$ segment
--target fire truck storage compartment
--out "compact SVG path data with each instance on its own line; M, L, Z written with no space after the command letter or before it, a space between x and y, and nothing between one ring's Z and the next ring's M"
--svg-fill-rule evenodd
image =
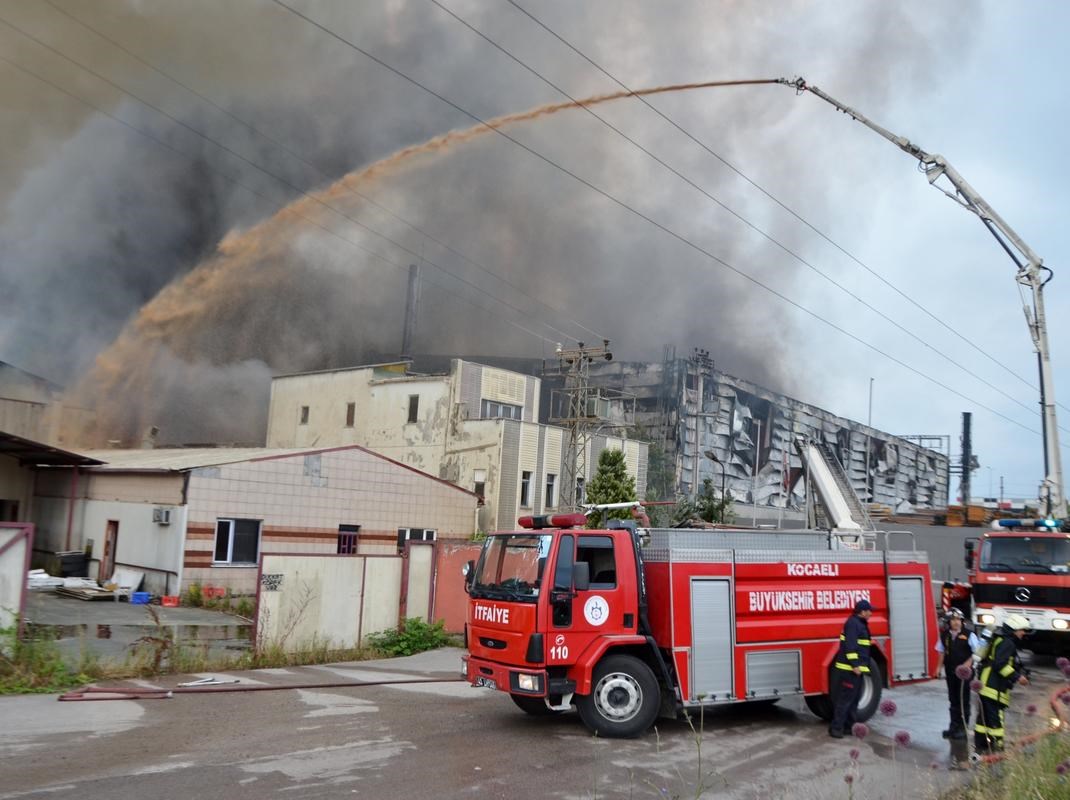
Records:
M733 623L731 582L727 579L716 579L696 578L691 581L691 609L693 624L693 699L727 700L732 698Z
M746 682L748 696L753 698L774 697L802 692L802 656L800 650L783 650L779 651L749 651L746 655Z
M924 676L927 672L927 628L923 593L925 589L921 577L890 577L889 582L889 615L894 675L894 680L906 680ZM888 553L890 561L894 553Z

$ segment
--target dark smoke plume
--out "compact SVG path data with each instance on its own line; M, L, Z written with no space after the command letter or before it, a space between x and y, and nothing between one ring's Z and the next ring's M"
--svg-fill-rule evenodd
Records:
M0 292L13 311L0 318L0 358L77 386L78 403L96 406L101 418L90 439L136 439L150 423L161 427L161 441L256 441L261 437L271 373L349 365L399 347L405 274L311 225L301 214L403 266L411 256L299 196L238 160L6 30L13 58L191 155L184 159L5 66L4 100L22 113L5 123L13 149L1 173L12 180L0 221ZM786 392L806 390L791 363L804 352L794 321L777 302L497 136L489 135L370 178L359 189L568 315L559 317L341 189L330 201L365 223L532 314L516 321L545 335L543 342L425 283L417 350L461 354L548 356L560 334L538 325L541 318L581 339L572 317L612 338L619 358L658 358L664 343L709 346L720 367ZM61 5L279 140L317 166L310 168L116 50L45 5L4 6L1 14L303 190L325 190L336 178L471 122L277 7L241 4L159 5L107 2L91 17L74 2ZM707 4L684 5L670 15L650 5L618 4L540 9L539 13L634 87L714 77L765 77L799 71L870 109L885 102L893 72L905 83L921 83L937 60L936 39L916 28L909 6L859 4L847 13L804 4L771 14L765 4L725 3L714 19ZM790 292L798 267L582 111L571 111L510 129L511 134L735 264ZM317 3L314 15L487 119L563 99L426 3L394 2L381 9ZM822 166L839 156L782 86L716 90L651 100L812 216L822 217L830 176ZM598 110L708 190L747 211L789 246L800 245L798 228L764 209L715 160L683 142L633 99ZM509 9L463 11L467 18L580 97L617 89ZM425 275L508 317L517 314L425 265ZM813 47L834 24L854 26L849 47L834 51ZM278 200L275 204L228 182L219 170ZM42 118L29 95L62 110ZM296 199L301 215L276 210Z

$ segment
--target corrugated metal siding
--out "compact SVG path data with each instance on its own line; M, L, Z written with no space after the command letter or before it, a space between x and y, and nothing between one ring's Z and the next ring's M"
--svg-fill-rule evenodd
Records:
M538 422L538 394L539 380L529 376L525 380L526 384L525 389L525 398L523 420L529 422Z
M517 405L524 405L526 397L526 383L525 376L511 372L483 366L481 381L481 396L485 399Z
M466 362L461 362L461 382L459 396L460 402L464 404L464 411L463 418L468 419L480 419L481 407L481 397L483 365Z
M496 527L505 531L515 527L519 494L520 422L505 420L502 423L502 440Z
M535 513L543 513L545 509L545 482L546 466L545 451L546 431L545 427L540 425L538 429L537 457L536 470L533 477L534 484L532 488L534 493L532 500Z
M638 499L643 499L646 497L648 474L648 453L649 447L647 443L643 442L634 442L638 453L637 458L636 487Z

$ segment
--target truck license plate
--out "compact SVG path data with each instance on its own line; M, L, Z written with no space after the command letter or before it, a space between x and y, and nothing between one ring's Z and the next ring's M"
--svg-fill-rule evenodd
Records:
M474 685L477 687L484 687L492 689L497 689L497 682L493 679L480 676L476 677Z

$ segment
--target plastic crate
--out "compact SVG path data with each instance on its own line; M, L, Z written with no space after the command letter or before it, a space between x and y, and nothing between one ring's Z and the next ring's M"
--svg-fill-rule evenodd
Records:
M178 607L180 603L180 596L166 596L166 595L161 598L161 605L165 607Z
M147 592L133 592L130 597L130 604L149 604L151 597L151 593Z

